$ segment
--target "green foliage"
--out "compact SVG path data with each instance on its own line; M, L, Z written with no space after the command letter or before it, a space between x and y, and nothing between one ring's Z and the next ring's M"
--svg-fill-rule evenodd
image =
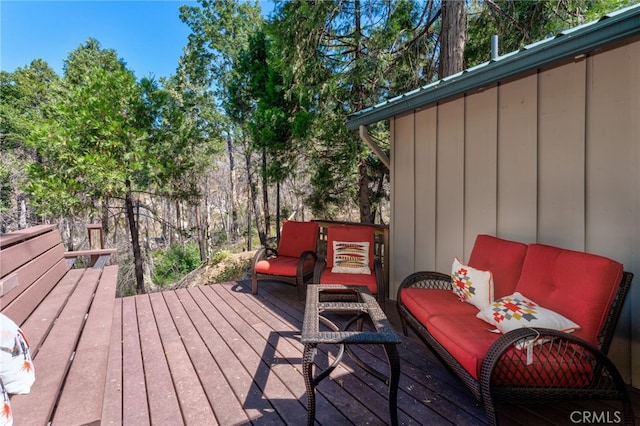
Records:
M231 84L231 93L244 97L244 104L248 105L251 115L246 119L253 139L253 148L264 153L263 182L281 182L291 174L297 160L304 151L301 143L311 124L311 116L303 110L303 106L291 101L286 95L281 72L276 66L272 44L264 31L258 31L249 37L247 48L240 51L235 69L237 73Z
M53 103L51 116L34 128L30 141L40 160L31 164L28 170L30 179L29 190L40 207L49 213L66 214L91 210L99 199L107 197L123 197L130 187L145 188L145 182L153 172L153 159L146 161L148 134L150 123L145 118L141 95L133 74L122 65L113 71L89 67L80 84L74 85L69 82L63 95ZM68 65L66 69L70 71L75 69Z
M218 264L229 257L230 252L227 250L218 250L213 256L211 260L214 264Z
M155 269L153 273L153 280L155 284L162 286L177 281L201 265L199 249L197 243L189 243L185 245L179 244L172 245L165 251L154 254L155 259L154 263Z
M307 154L310 167L312 190L309 201L315 213L326 217L328 211L338 211L346 205L354 203L360 206L362 219L368 221L373 218L366 212L379 198L378 189L387 177L386 171L374 166L357 133L345 129L344 120L347 115L379 102L384 99L417 87L432 80L436 68L433 64L438 40L437 18L439 13L437 2L424 2L408 0L384 1L380 0L307 2L303 0L293 0L279 4L270 28L272 33L287 97L298 100L306 114L300 117L307 130L304 134L309 141Z
M500 43L500 53L505 54L519 49L528 44L556 35L562 31L596 19L605 14L639 1L636 0L573 0L557 2L545 1L521 1L496 0L489 2L478 2L470 9L468 16L469 27L465 55L466 66L470 67L489 60L491 51L490 45L491 35L499 35Z
M11 73L3 71L0 74L0 213L8 212L26 184L27 178L26 169L28 163L35 160L35 152L26 145L26 140L31 137L34 127L40 124L50 113L50 105L59 93L59 79L53 70L43 60L33 60L29 66L17 69ZM3 215L3 225L11 222L10 215Z
M4 168L2 164L0 164L0 213L6 211L10 208L11 204L12 187L10 181L10 172Z

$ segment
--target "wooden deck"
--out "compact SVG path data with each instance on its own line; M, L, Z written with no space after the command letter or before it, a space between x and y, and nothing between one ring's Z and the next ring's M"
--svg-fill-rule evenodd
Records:
M228 425L304 424L306 420L306 396L301 366L302 346L299 341L304 305L297 298L297 290L287 285L263 282L257 296L252 296L250 280L141 295L117 299L102 424L129 425L159 424ZM462 384L441 365L424 345L410 336L399 347L402 374L398 396L400 424L457 425L486 425L484 411ZM383 383L365 373L346 356L343 362L317 389L317 425L378 425L388 423L387 390ZM500 418L502 425L534 425L571 424L570 413L574 411L609 412L613 421L616 407L605 403L586 402L548 407L502 407ZM382 348L365 346L356 350L364 360L386 372L386 362ZM317 361L325 364L336 352L336 347L320 347ZM636 423L640 424L640 391L633 390ZM386 311L396 325L395 305L390 302Z

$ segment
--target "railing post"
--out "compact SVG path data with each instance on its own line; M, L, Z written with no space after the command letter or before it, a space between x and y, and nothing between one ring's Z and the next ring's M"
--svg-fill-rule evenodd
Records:
M93 250L98 249L104 249L103 229L101 224L88 224L87 227L89 244L89 248ZM99 255L90 255L90 266L93 266L99 258Z

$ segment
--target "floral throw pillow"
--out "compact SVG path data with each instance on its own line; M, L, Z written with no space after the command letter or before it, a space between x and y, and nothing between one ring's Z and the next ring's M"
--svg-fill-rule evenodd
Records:
M477 317L497 327L498 330L503 333L519 328L528 327L536 327L552 329L570 333L581 327L567 318L551 310L542 307L524 296L517 291L511 295L504 297L495 301L489 306L479 312Z
M1 406L0 415L0 426L12 426L13 422L13 417L11 409L10 401L9 396L1 380L0 381L0 402Z
M492 274L488 271L479 270L464 264L456 257L453 262L451 275L452 281L453 291L461 301L469 303L475 306L479 309L483 309L490 305L493 300L494 294L494 286Z
M10 319L4 315L0 313L0 380L2 381L4 389L10 394L28 394L35 379L35 371L28 344L21 329Z
M369 266L369 242L355 242L333 241L333 262L332 273L371 274Z

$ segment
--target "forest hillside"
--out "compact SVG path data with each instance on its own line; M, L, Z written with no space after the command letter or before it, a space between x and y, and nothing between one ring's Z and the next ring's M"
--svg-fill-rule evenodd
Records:
M135 76L115 50L93 38L77 41L78 47L69 53L60 76L40 57L11 72L0 72L0 233L43 223L58 223L68 250L88 247L87 224L102 224L105 246L119 249L113 261L120 265L119 294L140 293L172 284L200 265L215 271L214 262L233 253L250 253L262 245L277 242L281 221L320 219L385 224L389 216L389 171L354 131L345 129L346 116L491 59L491 37L498 34L501 55L636 2L627 0L514 1L498 0L367 0L280 0L266 17L257 1L201 0L196 4L176 5L178 18L191 29L174 74L157 78ZM389 124L384 122L368 128L369 134L386 155L390 155Z

